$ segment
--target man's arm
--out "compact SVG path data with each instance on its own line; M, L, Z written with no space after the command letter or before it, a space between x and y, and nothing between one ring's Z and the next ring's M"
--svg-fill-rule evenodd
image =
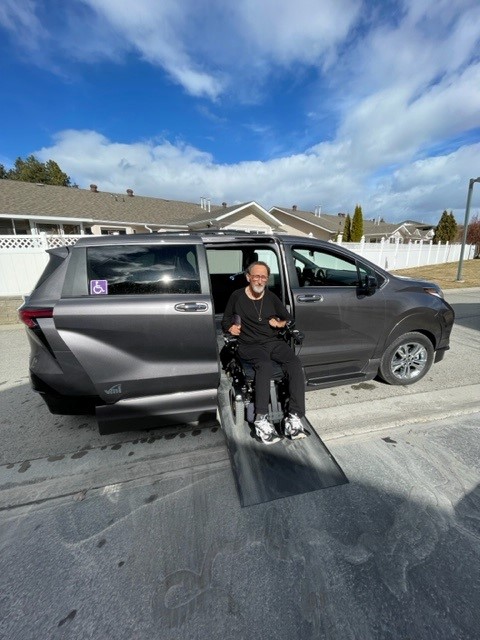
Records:
M276 295L272 293L273 300L274 302L275 316L269 319L269 324L272 328L281 329L285 328L286 324L291 320L291 316L281 301Z
M232 319L235 312L235 308L236 292L233 292L230 297L225 308L225 309L221 324L223 332L226 333L232 333L231 329L237 325L233 325ZM238 326L238 333L232 334L233 335L239 335L240 331Z

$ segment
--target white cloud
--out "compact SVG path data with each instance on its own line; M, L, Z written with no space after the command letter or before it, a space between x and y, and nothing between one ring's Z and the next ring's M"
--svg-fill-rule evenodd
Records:
M36 15L36 9L34 0L2 0L0 7L0 25L15 35L16 38L23 42L37 42L46 37L47 32Z
M320 3L316 0L298 0L293 3L289 0L244 0L236 4L236 12L240 20L238 28L244 39L254 46L256 54L260 53L278 63L287 64L298 62L313 64L318 62L324 54L344 40L352 26L357 20L361 6L361 0L324 0Z
M402 162L413 157L429 146L480 126L480 64L467 68L461 75L453 76L429 88L421 95L412 100L411 87L399 85L377 93L363 100L347 117L339 132L339 136L352 141L355 152L352 161L371 168L379 165Z
M134 5L128 0L78 0L61 4L63 31L48 31L46 18L39 17L39 4L29 0L5 0L0 9L0 24L25 40L52 47L52 59L58 52L90 63L107 58L118 60L131 53L160 68L189 94L218 101L215 114L203 107L204 118L225 120L220 98L227 93L242 101L258 101L270 87L269 78L293 71L291 81L313 69L322 81L318 115L313 116L310 102L303 117L307 130L325 117L336 122L326 141L320 137L301 153L284 152L284 156L268 161L241 162L229 165L216 164L212 156L189 145L156 140L125 144L112 141L93 131L63 131L52 145L37 152L42 159L54 158L83 188L94 181L102 190L123 191L131 186L139 194L193 201L207 195L214 201L232 203L255 199L264 206L294 204L312 211L318 204L326 212L350 211L359 201L367 217L379 215L390 220L412 217L436 222L443 208L452 209L461 218L469 178L480 174L478 136L467 134L480 128L480 6L476 0L406 0L396 3L393 15L383 8L393 5L356 0L245 0L229 3L224 0L136 0ZM267 141L279 156L285 146L267 115L259 126L253 117L246 126Z
M42 63L56 68L59 55L92 63L107 58L115 61L132 52L152 65L160 67L190 95L215 100L227 90L235 92L238 100L253 101L261 94L262 84L279 64L289 66L295 63L321 65L333 60L335 47L341 43L358 17L362 0L308 0L298 0L294 5L288 0L240 0L227 6L223 0L161 0L136 0L134 5L128 0L73 0L60 6L47 0L45 6L29 0L5 0L7 9L0 9L0 23L17 35L24 47L42 52ZM49 2L55 7L55 21L48 14ZM23 31L16 23L23 24Z
M436 223L443 209L453 210L461 220L466 190L472 169L478 162L480 144L466 146L450 154L406 164L391 175L378 178L372 173L350 167L351 146L347 143L326 143L318 147L315 153L299 154L265 162L244 162L231 165L215 164L211 156L188 145L176 146L167 141L124 144L112 142L94 131L65 131L58 135L54 145L35 152L41 160L52 158L84 189L93 182L103 191L122 192L131 187L138 194L196 202L203 196L210 197L215 204L225 201L230 204L253 200L268 208L273 205L290 206L294 204L311 211L319 204L324 212L351 211L357 202L361 204L366 218L380 215L392 221L415 217Z

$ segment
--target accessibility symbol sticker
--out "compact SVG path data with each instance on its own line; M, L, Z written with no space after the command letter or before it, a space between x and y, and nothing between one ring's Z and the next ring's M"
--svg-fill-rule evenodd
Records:
M90 280L90 295L104 295L108 294L108 280Z

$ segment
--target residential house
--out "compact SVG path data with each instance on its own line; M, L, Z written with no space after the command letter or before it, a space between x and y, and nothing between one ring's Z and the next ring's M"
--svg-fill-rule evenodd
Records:
M311 235L320 239L336 241L343 235L346 213L339 213L335 215L322 213L319 207L315 213L300 210L294 205L290 208L275 206L270 209L270 213L281 223L288 233ZM384 241L394 242L398 241L402 243L410 241L428 241L432 239L434 234L434 226L409 220L398 223L388 223L381 220L371 220L363 219L363 234L365 242L372 243Z
M250 202L228 207L226 203L212 206L207 198L201 198L198 204L173 200L135 195L132 189L127 189L125 194L101 192L96 185L91 185L89 190L31 183L9 180L0 180L0 235L53 234L77 234L142 233L161 230L178 231L205 227L228 228L265 232L282 231L280 223L267 211L257 203Z
M220 205L212 205L208 199L201 197L199 203L195 203L135 195L132 189L126 189L125 193L102 192L95 184L90 185L90 189L84 189L38 184L2 179L0 183L0 235L58 234L67 235L85 234L134 233L192 230L209 227L221 229L233 229L268 233L272 232L311 236L321 239L337 241L343 232L346 214L342 213L335 215L299 210L296 204L290 208L276 206L267 210L254 201L228 206L225 202ZM402 223L391 224L380 221L364 220L364 236L366 242L392 241L429 240L434 235L433 227L409 220Z

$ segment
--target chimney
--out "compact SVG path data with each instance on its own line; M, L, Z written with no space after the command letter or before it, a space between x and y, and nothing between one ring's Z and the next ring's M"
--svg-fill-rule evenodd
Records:
M90 184L90 191L96 193L98 193L98 188L96 184Z
M129 197L133 197L134 195L133 190L129 188L129 189L126 190L126 192Z
M226 202L222 202L222 205L225 210L227 208L227 204Z
M297 205L293 205L292 208L293 211L297 211Z

